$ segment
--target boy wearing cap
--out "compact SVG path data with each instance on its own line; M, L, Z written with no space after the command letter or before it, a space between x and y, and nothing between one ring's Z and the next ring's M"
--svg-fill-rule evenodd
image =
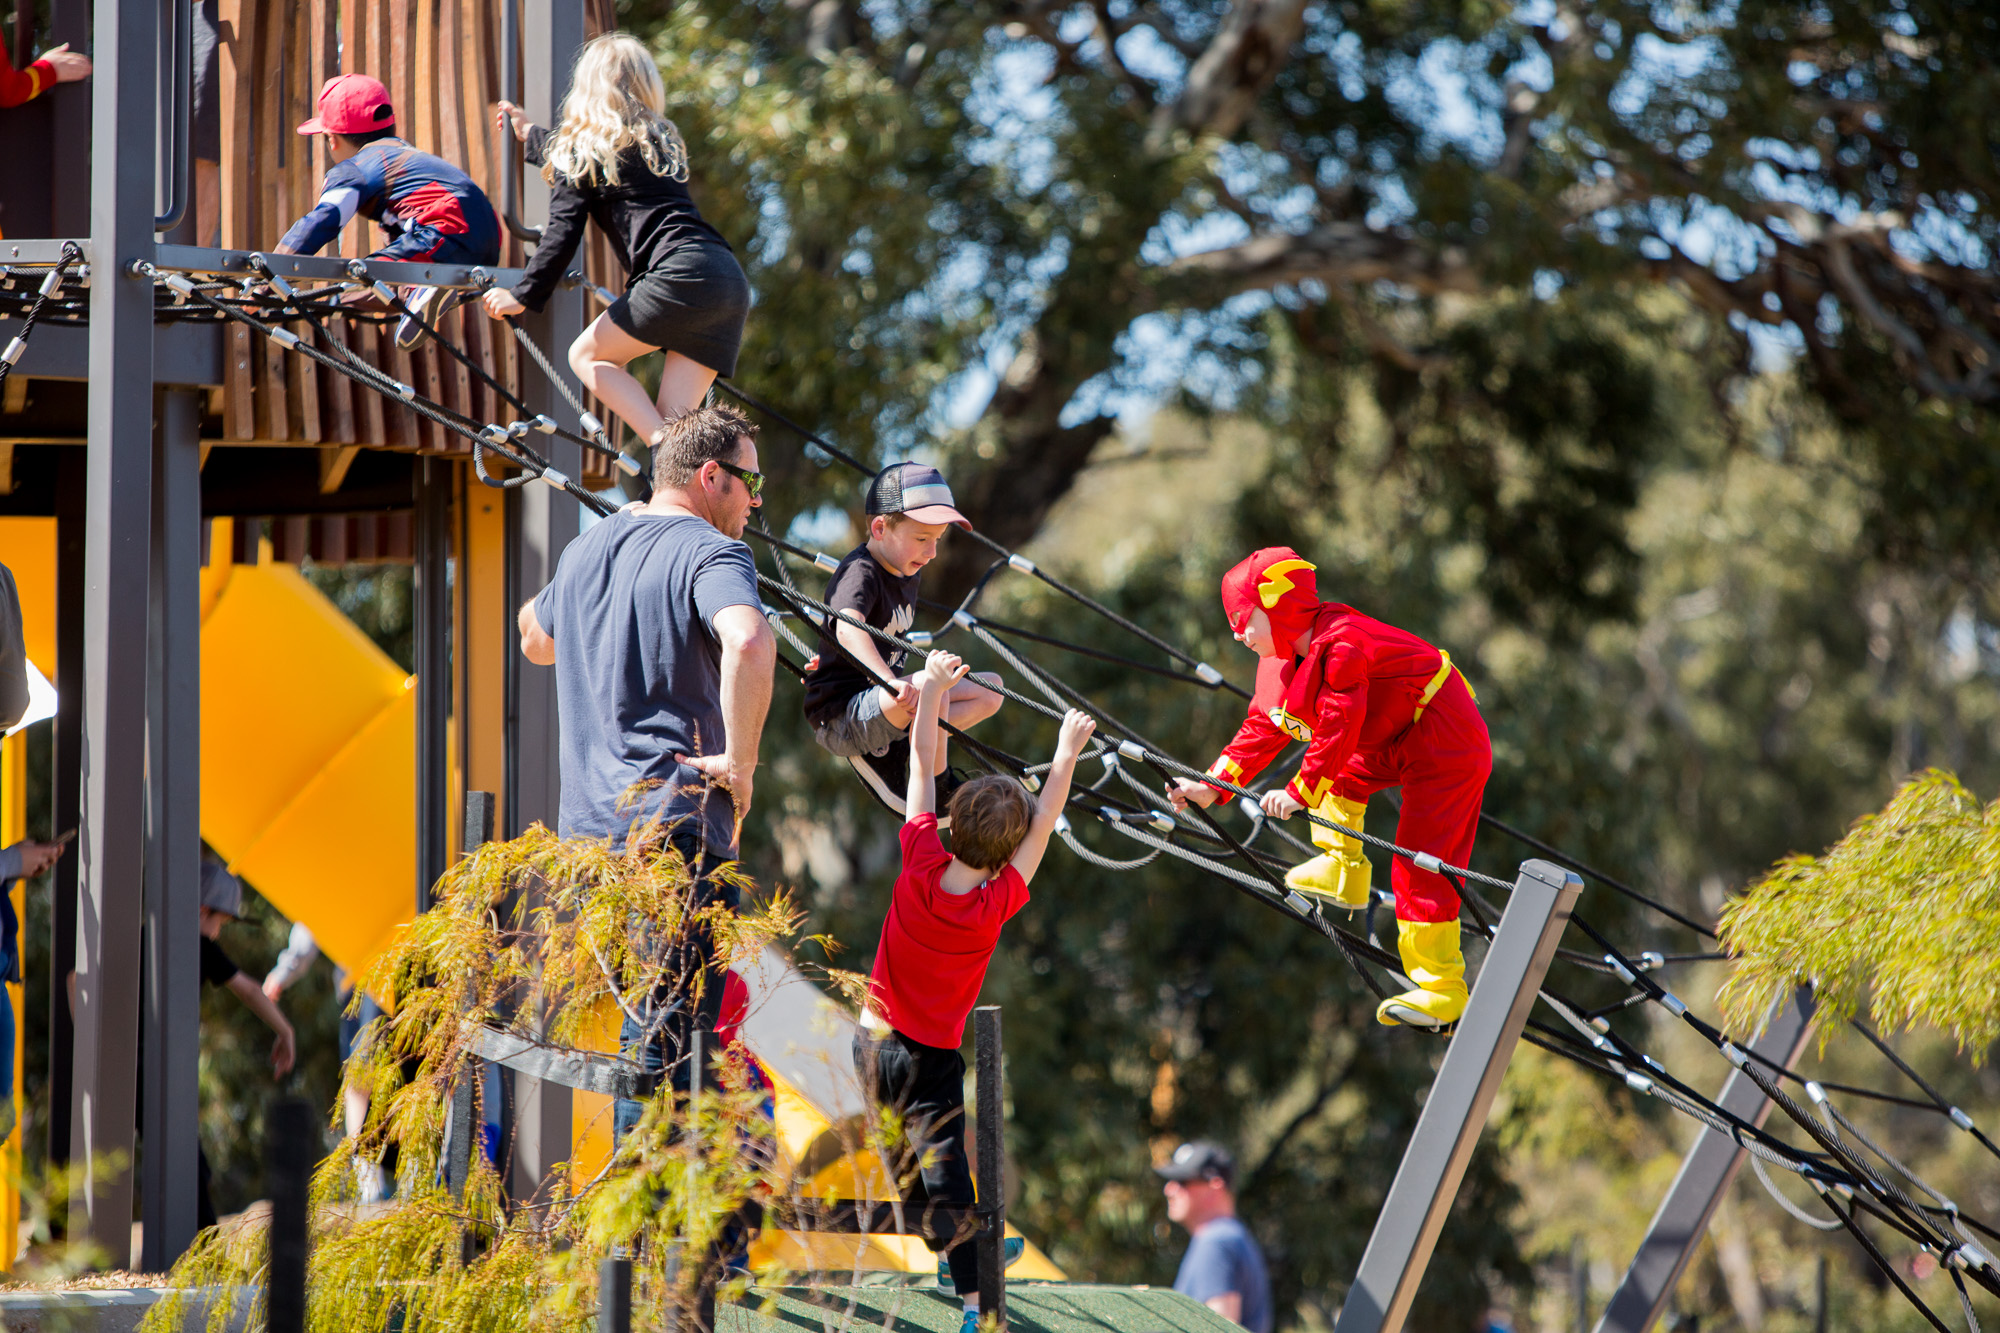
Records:
M877 799L901 816L910 754L906 739L919 693L914 676L900 675L906 652L885 647L859 625L832 620L830 635L823 627L817 656L806 678L804 708L818 744L849 761ZM835 568L825 599L830 606L875 628L900 636L914 625L920 570L936 557L938 542L950 525L968 528L941 473L934 467L906 461L886 468L872 480L866 499L870 535ZM965 729L995 714L1002 696L969 680L954 684L941 707L942 720ZM931 772L947 776L947 733L938 730ZM947 805L956 783L949 775L942 780L937 802ZM982 672L975 680L998 686L999 676Z
M1153 1168L1164 1183L1169 1219L1187 1230L1191 1238L1174 1282L1175 1291L1198 1300L1253 1333L1269 1333L1272 1324L1269 1281L1262 1253L1253 1236L1237 1217L1233 1187L1235 1160L1225 1148L1208 1140L1183 1143L1166 1164Z
M500 251L499 221L490 201L463 170L435 156L418 150L395 135L395 115L386 87L366 74L344 74L328 80L319 95L317 115L298 126L298 135L324 135L334 165L326 172L319 201L284 234L275 252L312 255L331 242L356 215L375 221L391 234L389 244L368 256L373 259L465 265L496 265ZM421 286L405 290L405 303L418 317L431 322L448 308L448 300L440 288ZM406 317L397 324L396 344L406 350L419 346L428 337L418 320Z

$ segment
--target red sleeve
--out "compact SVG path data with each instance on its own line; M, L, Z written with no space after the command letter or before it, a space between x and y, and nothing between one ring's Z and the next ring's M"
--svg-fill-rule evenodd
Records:
M1284 698L1284 660L1267 657L1259 662L1256 685L1246 716L1236 735L1207 770L1209 774L1240 786L1245 785L1266 767L1291 740L1269 718L1269 710ZM1234 794L1213 786L1218 795L1226 797Z
M990 883L989 888L998 907L998 919L995 923L996 927L1008 921L1024 907L1030 899L1027 882L1016 868L1009 863Z
M53 66L45 60L37 60L25 71L15 71L4 51L0 51L0 108L11 108L31 100L56 83Z
M937 815L932 811L911 818L902 828L899 837L902 854L902 878L936 879L950 859L950 854L943 846L939 832Z
M1313 735L1296 775L1286 790L1308 808L1316 806L1356 749L1367 708L1370 655L1365 639L1345 634L1326 647L1323 663L1324 679L1317 696Z

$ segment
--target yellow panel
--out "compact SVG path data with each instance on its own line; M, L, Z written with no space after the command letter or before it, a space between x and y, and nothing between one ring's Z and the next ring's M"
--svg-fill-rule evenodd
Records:
M285 916L306 922L327 955L350 971L364 966L387 942L396 926L413 918L415 889L415 800L414 745L415 690L405 690L302 786L276 793L289 799L252 844L234 852L217 844L238 871ZM205 792L205 817L213 804ZM205 706L204 734L211 718Z
M12 1061L14 1127L0 1149L0 1272L12 1271L18 1240L21 1201L18 1186L22 1171L23 1082L25 1073L26 1017L24 987L10 983L4 986L5 1001L12 1009L15 1036ZM26 837L26 732L18 732L0 742L0 846L12 845ZM26 927L25 878L15 878L8 887L17 922Z
M594 1178L609 1160L613 1145L614 1098L581 1090L572 1090L572 1178L580 1185ZM597 1005L590 1027L579 1038L580 1049L608 1052L617 1051L622 1016L614 999L606 995Z
M404 675L386 655L291 566L268 564L235 567L202 628L201 761L204 837L228 859L237 861L313 776L406 691ZM374 837L374 832L328 817L314 841L323 857L355 836ZM404 742L412 748L398 766L407 775L413 768L414 732ZM413 777L399 779L406 791ZM385 770L382 780L399 781Z
M55 518L0 518L0 564L5 564L15 578L21 605L25 646L28 657L51 681L55 680L56 532Z

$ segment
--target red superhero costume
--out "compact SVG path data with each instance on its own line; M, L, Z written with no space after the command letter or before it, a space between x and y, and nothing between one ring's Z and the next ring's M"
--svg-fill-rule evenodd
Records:
M1458 866L1468 863L1492 756L1488 733L1469 685L1445 653L1412 634L1317 596L1315 568L1288 547L1259 550L1225 574L1220 591L1232 631L1241 633L1258 610L1269 619L1274 651L1260 660L1255 694L1242 727L1208 772L1243 786L1294 740L1307 741L1306 753L1286 792L1313 813L1358 831L1368 797L1387 787L1400 786L1404 797L1395 841ZM1402 957L1419 990L1383 1003L1382 1020L1434 1026L1457 1021L1466 995L1458 938L1459 897L1447 879L1397 856L1390 871ZM1353 909L1366 905L1370 869L1357 840L1315 824L1311 836L1326 853L1292 869L1287 884Z
M0 49L0 108L10 108L26 103L57 83L54 66L46 59L34 61L24 70L15 70L4 51Z

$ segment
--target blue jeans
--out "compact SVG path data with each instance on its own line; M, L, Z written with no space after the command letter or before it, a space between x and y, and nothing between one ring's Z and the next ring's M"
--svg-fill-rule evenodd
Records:
M696 922L668 945L664 981L646 1004L638 1007L643 1026L628 1015L621 1024L620 1051L651 1075L666 1074L675 1090L690 1091L690 1057L694 1031L703 1033L703 1086L718 1087L709 1058L715 1051L714 1029L721 1010L725 963L717 958L715 936L708 922ZM699 880L689 910L697 913L721 901L734 908L737 896L735 888L715 883L711 874L730 859L705 850L698 819L685 820L667 834L667 841L694 868ZM619 1145L641 1117L642 1102L620 1098L614 1105L614 1145ZM696 973L706 973L698 1001L691 990ZM657 1028L649 1041L645 1036L648 1025Z

